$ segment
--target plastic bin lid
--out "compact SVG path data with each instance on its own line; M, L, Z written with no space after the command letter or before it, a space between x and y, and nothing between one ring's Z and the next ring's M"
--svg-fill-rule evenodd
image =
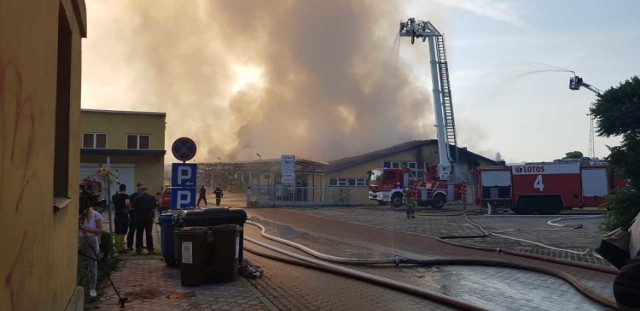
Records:
M222 225L218 225L207 227L213 230L223 229L236 228L240 228L242 227L236 224L220 224Z
M199 232L206 231L209 229L206 227L199 227L193 226L195 227L183 227L181 231L183 232ZM180 231L176 231L179 232L181 232Z
M207 208L202 210L203 212L208 214L211 213L228 213L229 211L229 209L225 208Z
M175 216L175 214L169 213L164 213L159 216L161 220L172 220Z

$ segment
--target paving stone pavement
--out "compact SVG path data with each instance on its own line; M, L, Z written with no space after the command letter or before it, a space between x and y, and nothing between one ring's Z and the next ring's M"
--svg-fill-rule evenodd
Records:
M548 225L548 221L562 217L568 218L573 217L561 215L546 217L506 216L493 216L475 215L471 212L475 209L468 208L470 220L480 225L488 232L509 230L498 234L537 242L557 248L569 250L567 251L550 249L537 245L497 236L490 236L486 238L468 239L456 239L456 242L478 246L505 249L562 259L590 263L610 267L610 264L591 251L597 247L603 233L598 232L598 227L604 218L572 219L561 220L557 223L582 226L578 229ZM466 211L456 206L450 207L437 211L423 207L415 213L419 216L414 220L408 220L403 209L397 209L387 206L377 207L366 206L364 207L295 207L286 209L293 211L306 214L387 229L434 237L443 236L480 235L482 231L468 222L462 214Z
M537 273L505 268L470 266L462 267L450 266L428 267L394 267L346 266L350 268L400 281L434 292L442 294L491 310L556 310L560 304L562 310L607 310L600 305L579 294L572 286L561 280ZM389 257L395 254L412 258L436 258L431 256L419 255L391 249L391 254L388 249L361 241L356 247L350 243L319 234L311 234L287 225L275 223L255 216L253 220L265 226L267 233L291 240L326 254L343 257L365 258L372 257ZM612 299L611 285L583 277L582 282L590 288ZM262 238L257 239L298 254L309 255L285 245ZM247 225L246 234L256 239L260 231ZM278 291L271 294L277 299ZM280 270L276 269L276 274L282 274ZM286 232L286 237L280 234Z
M361 282L299 267L295 267L246 253L245 257L266 270L262 278L225 284L210 284L193 288L180 286L179 269L167 267L157 256L126 256L112 276L119 290L131 300L126 309L135 310L403 310L448 310L448 308L420 298ZM405 281L420 287L452 296L494 310L557 310L560 305L562 310L605 310L600 306L587 302L571 287L558 280L552 280L536 274L510 270L480 267L454 267L391 269L378 270L371 267L360 267L359 270ZM407 220L403 210L380 207L323 208L291 208L286 210L337 220L387 229L389 234L381 236L390 247L382 247L375 241L348 240L304 231L304 223L289 225L255 219L266 225L269 233L301 243L323 252L349 257L405 256L413 258L417 255L393 247L402 243L399 232L429 236L450 235L477 235L481 231L465 221L464 216L443 216L459 213L458 209L433 213L430 209L418 209L419 218L414 221ZM547 225L546 221L510 218L500 220L496 217L472 216L471 219L491 231L519 228L528 229L503 233L521 238L536 238L545 243L555 243L553 236L567 240L575 237L576 245L555 244L567 248L574 246L579 250L592 241L597 234L584 234L597 227L600 220L580 220L583 229L560 228ZM101 299L87 309L120 310L115 293L106 280L100 284ZM508 245L514 249L536 253L538 249L518 242L491 237L486 239L465 239L465 242L488 246ZM598 279L581 278L584 284L611 298L611 290ZM187 297L174 300L167 298L171 293L185 293ZM252 234L258 230L247 225L245 235ZM159 246L157 231L159 226L154 226L154 238ZM511 303L515 296L522 300L520 304ZM544 297L553 288L553 297ZM427 255L418 255L422 258L434 258ZM558 254L547 254L558 258Z
M249 254L247 256L253 263L262 267L266 272L262 278L249 281L270 300L279 310L416 310L454 310L454 309L417 297L363 282L291 265Z
M128 298L125 310L166 310L170 311L183 310L274 310L273 306L243 278L231 283L208 284L197 287L184 287L180 285L180 276L179 269L168 267L157 257L142 255L133 255L121 261L111 276L121 295ZM118 304L118 299L115 292L106 279L105 279L99 286L100 299L95 303L85 307L89 310L122 310ZM176 299L169 299L170 294L181 294L186 298Z

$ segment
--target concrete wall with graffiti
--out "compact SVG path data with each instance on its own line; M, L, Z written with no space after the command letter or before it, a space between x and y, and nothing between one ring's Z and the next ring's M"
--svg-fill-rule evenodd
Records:
M31 310L38 309L63 310L76 290L77 238L78 234L78 198L79 134L81 59L81 41L86 35L86 8L83 0L4 0L0 6L0 215L0 247L2 251L0 258L0 310ZM66 137L69 141L64 144L55 144ZM65 192L69 199L64 199Z

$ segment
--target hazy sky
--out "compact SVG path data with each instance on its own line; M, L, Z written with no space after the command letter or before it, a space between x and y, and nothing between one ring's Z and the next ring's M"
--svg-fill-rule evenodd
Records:
M287 154L324 161L354 155L414 139L434 139L430 76L427 44L400 39L399 58L394 45L399 20L413 17L430 21L445 35L459 144L493 159L497 151L508 161L548 161L562 156L566 151L577 150L587 153L589 127L588 108L596 96L588 90L569 91L569 68L603 91L640 72L640 19L640 1L529 1L465 0L397 1L354 0L190 1L169 1L93 0L87 2L89 35L83 42L82 108L167 111L167 150L174 139L181 136L194 137L199 146L198 161L253 160L257 151L265 159ZM617 145L619 140L596 137L596 156L607 156L605 144Z

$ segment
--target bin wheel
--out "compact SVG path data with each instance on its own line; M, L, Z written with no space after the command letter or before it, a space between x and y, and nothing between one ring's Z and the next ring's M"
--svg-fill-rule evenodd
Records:
M165 257L164 260L167 266L173 267L177 267L178 266L176 261L175 258L171 257Z

